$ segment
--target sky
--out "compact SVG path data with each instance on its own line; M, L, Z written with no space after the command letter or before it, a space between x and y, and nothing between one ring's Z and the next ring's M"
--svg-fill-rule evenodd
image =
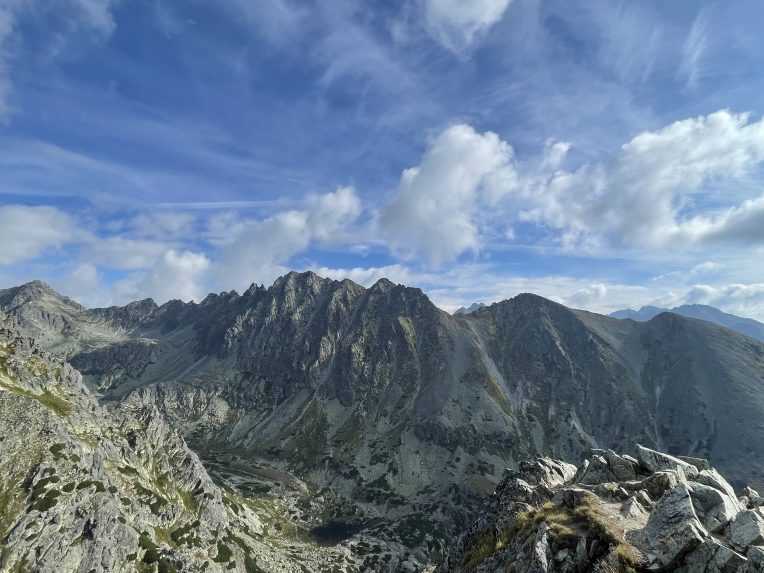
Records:
M473 0L393 0L386 2L275 0L0 0L0 288L39 279L88 306L120 305L139 298L200 300L208 293L270 283L288 270L308 270L369 285L382 277L422 289L446 311L478 301L488 303L530 291L574 307L604 312L647 305L707 304L764 321L764 36L759 32L764 9L759 1Z

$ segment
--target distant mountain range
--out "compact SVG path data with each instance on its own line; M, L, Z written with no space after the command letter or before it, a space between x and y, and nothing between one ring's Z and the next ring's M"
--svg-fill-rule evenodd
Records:
M764 342L764 324L755 320L726 313L712 306L695 304L678 306L670 309L653 306L643 306L640 310L626 309L617 311L610 314L613 318L634 320L642 322L648 321L662 313L669 312L686 317L707 321L730 329Z

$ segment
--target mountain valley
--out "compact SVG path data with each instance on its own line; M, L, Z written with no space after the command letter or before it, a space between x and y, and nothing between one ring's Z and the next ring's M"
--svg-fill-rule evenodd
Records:
M157 548L157 560L144 565L195 571L201 562L238 571L424 571L446 560L452 541L474 522L507 469L544 455L577 465L601 447L636 455L638 446L710 460L737 489L764 485L764 343L705 321L664 313L642 323L573 310L529 293L453 316L437 308L420 290L381 280L369 288L308 273L286 274L270 286L210 295L199 303L138 301L122 307L87 309L38 282L0 291L0 308L6 316L7 373L1 395L6 406L3 451L4 475L35 490L38 482L56 475L64 486L74 482L74 496L48 494L52 479L40 488L23 518L23 488L2 495L15 501L2 512L10 551L3 552L2 566L62 559L101 562L102 570L122 570L114 564L133 554L142 563L144 531ZM127 521L104 535L125 538L125 554L86 544L80 552L58 548L44 537L23 539L25 525L64 514L38 509L56 500L62 511L85 515L104 511L97 523ZM24 435L51 435L30 458L8 458L6 452L21 452L24 437L13 429L24 428ZM193 537L204 558L177 540L191 536L184 528L199 521ZM85 527L83 517L66 524L72 544ZM105 500L113 486L115 497L135 498L138 509ZM45 368L26 365L36 355Z

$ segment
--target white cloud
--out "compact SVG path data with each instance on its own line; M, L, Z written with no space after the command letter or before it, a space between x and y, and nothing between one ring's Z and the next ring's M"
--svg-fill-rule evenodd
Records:
M724 243L737 243L747 245L764 243L764 196L755 199L747 200L738 206L730 208L720 214L713 216L700 215L692 218L682 226L682 234L695 241L717 242Z
M321 276L331 278L337 280L349 279L363 286L369 287L382 278L386 278L391 281L398 284L404 284L408 286L413 286L413 282L421 278L421 274L413 272L405 266L398 264L379 267L360 267L348 268L312 267L309 269Z
M679 75L686 83L687 88L693 89L697 86L702 74L702 70L703 58L707 48L708 39L707 41L708 14L707 9L703 9L697 16L693 22L683 46L682 53L682 58L679 70Z
M83 254L87 260L95 264L117 269L127 270L149 268L167 250L167 243L159 241L143 240L121 235L107 237L90 237L84 248Z
M458 54L469 48L479 36L483 34L500 21L512 0L423 0L423 7L426 24L431 33L444 47Z
M361 203L356 194L354 189L350 187L340 187L334 192L315 197L309 198L305 212L307 216L307 224L312 239L325 243L335 242L338 233L342 232L346 225L358 218L361 212Z
M403 171L396 197L382 210L379 222L381 231L389 246L403 258L420 256L436 266L454 259L464 252L478 250L480 246L480 225L476 215L481 204L495 203L515 185L516 175L512 164L513 150L494 133L488 132L481 134L468 125L461 124L448 128L434 140L419 165Z
M213 235L223 231L222 225L228 223L229 233L225 240L217 237L222 247L215 269L216 287L225 289L232 288L243 289L253 282L268 283L288 270L286 266L291 258L307 249L313 242L331 244L343 236L347 229L360 215L361 205L353 189L345 187L327 194L309 199L302 209L284 211L265 219L244 220L228 215L225 221L217 218L213 223Z
M188 237L192 232L195 221L195 216L191 214L182 212L169 212L157 211L140 213L118 224L118 230L125 230L135 237L154 239L176 239Z
M0 264L9 264L35 258L43 254L50 249L60 248L77 240L81 236L74 222L69 215L53 207L34 207L10 205L0 207Z
M522 218L547 225L560 231L565 244L579 246L588 242L621 246L659 247L669 244L677 246L719 238L749 238L756 235L764 202L752 201L730 210L717 218L701 217L693 201L700 194L713 194L707 187L712 183L719 186L747 175L764 161L764 120L753 122L748 114L736 114L724 109L709 115L678 121L658 131L641 133L623 146L610 162L584 165L575 171L541 171L527 175L523 182L521 195L530 205L522 214Z
M210 261L204 254L187 251L167 250L145 277L140 286L140 292L153 298L160 303L172 299L180 299L185 301L194 300L199 301L206 295L205 284L207 279L206 274L210 266Z

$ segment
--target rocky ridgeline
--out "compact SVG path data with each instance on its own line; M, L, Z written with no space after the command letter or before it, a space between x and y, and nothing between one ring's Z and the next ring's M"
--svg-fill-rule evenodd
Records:
M487 511L457 541L439 571L443 573L490 572L542 573L667 571L686 573L751 573L764 571L764 499L748 487L739 498L725 479L703 459L676 457L638 446L636 458L606 450L595 449L581 467L546 458L521 463L518 471L508 470L491 499Z
M84 573L123 572L155 573L236 571L245 573L313 570L346 571L343 555L313 547L302 555L299 542L285 550L286 541L265 539L263 523L249 500L214 483L194 452L188 449L182 437L170 429L155 407L125 402L111 408L100 405L82 383L80 374L61 359L40 350L32 339L17 335L15 322L0 313L0 571L19 573L80 572Z
M120 308L86 309L39 282L0 291L0 309L14 316L22 333L33 336L44 349L64 356L82 375L83 382L111 412L158 412L189 443L219 487L249 500L263 521L270 513L271 534L278 536L276 525L305 534L335 522L348 534L331 551L357 555L360 571L417 571L443 560L450 541L477 518L482 502L502 478L504 468L540 456L580 460L594 447L627 452L635 443L710 459L734 486L764 488L764 425L750 422L764 419L764 343L706 322L665 313L645 323L619 320L565 307L528 293L455 317L439 309L419 290L382 279L367 289L348 280L332 281L309 272L285 274L270 286L210 295L198 303L139 301Z

